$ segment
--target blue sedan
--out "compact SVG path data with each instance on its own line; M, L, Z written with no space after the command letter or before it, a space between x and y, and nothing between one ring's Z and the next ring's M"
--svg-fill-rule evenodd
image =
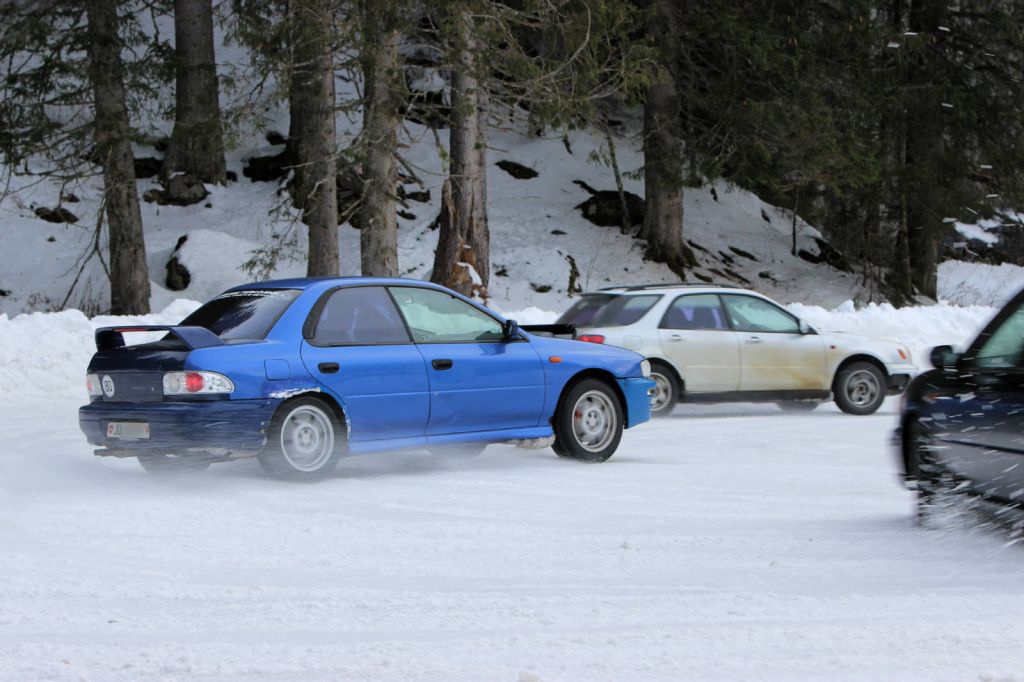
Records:
M268 281L236 287L209 301L176 326L128 326L99 329L87 375L90 403L79 409L80 427L101 456L134 457L150 472L205 468L211 462L257 456L265 471L285 478L314 479L330 473L344 454L422 447L472 454L493 442L550 442L557 455L587 462L603 462L617 450L623 430L649 420L649 366L642 356L627 350L571 340L572 328L521 326L443 287L419 281L372 278L323 278ZM161 340L127 346L125 333L162 332Z

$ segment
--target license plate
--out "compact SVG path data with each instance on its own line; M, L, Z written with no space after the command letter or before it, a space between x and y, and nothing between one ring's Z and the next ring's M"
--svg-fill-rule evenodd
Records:
M148 423L130 422L108 422L107 427L106 434L108 438L129 440L150 439L150 429Z

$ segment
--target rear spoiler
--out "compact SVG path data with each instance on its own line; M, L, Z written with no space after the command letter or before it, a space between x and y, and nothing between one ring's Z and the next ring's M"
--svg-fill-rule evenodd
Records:
M177 337L186 345L189 350L224 345L223 340L211 331L203 327L193 326L144 325L108 327L97 329L95 333L96 346L98 351L109 351L124 347L125 343L123 334L133 332L166 332Z
M577 331L575 325L569 324L546 324L544 325L521 325L519 328L533 335L573 339L577 339Z

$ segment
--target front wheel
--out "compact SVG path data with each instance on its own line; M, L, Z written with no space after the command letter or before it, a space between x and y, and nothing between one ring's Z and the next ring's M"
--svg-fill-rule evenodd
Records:
M615 452L621 439L623 428L623 417L621 405L615 392L606 382L596 379L586 379L573 386L563 398L553 421L555 440L553 448L559 456L594 463L606 461Z
M340 424L332 409L322 400L312 397L303 397L282 404L272 420L266 445L257 457L264 471L278 477L296 480L317 480L330 474L336 467L342 451Z
M834 399L839 408L846 413L857 415L866 415L874 413L881 406L886 394L886 379L881 369L872 363L864 361L851 363L840 371L836 376L833 386Z

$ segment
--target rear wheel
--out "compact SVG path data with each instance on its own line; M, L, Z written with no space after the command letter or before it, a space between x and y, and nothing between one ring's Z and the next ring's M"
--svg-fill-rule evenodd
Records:
M553 422L555 437L553 448L559 456L594 463L606 461L615 451L621 439L623 428L623 417L622 408L615 392L606 382L596 379L585 379L569 389L561 402Z
M663 363L652 360L649 378L656 383L650 400L651 417L664 417L672 412L679 398L679 383L673 371Z
M881 406L886 394L886 380L881 368L865 360L851 363L838 372L833 383L833 390L835 402L841 410L849 414L862 415L872 414Z
M210 462L201 455L182 456L163 453L138 453L137 458L141 466L149 473L155 475L172 475L203 471L209 467Z
M317 480L331 473L336 467L343 448L341 443L342 433L339 422L330 406L320 399L312 397L303 397L282 404L272 420L267 443L258 458L263 469L274 476L296 480Z

